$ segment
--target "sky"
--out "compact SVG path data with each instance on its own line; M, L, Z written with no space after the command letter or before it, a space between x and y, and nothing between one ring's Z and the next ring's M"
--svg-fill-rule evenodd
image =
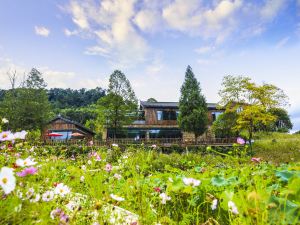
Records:
M0 0L0 89L9 87L7 72L16 71L20 78L34 67L42 72L49 88L56 87L77 89L82 88L107 87L109 76L115 69L121 69L130 81L139 100L144 100L153 97L160 101L178 101L186 67L191 66L199 82L208 102L219 102L218 92L221 87L222 78L227 75L237 75L250 76L258 85L264 82L273 84L284 90L289 97L290 106L287 110L291 116L295 131L300 129L300 0L147 0Z

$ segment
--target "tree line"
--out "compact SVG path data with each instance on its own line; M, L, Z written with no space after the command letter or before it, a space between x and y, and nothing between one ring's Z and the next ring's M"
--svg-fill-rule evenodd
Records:
M10 76L11 86L10 90L0 90L0 117L9 119L9 128L13 130L28 129L26 130L43 129L49 120L59 114L72 120L79 122L96 131L99 137L106 127L113 130L115 137L123 130L124 125L128 125L139 117L138 108L138 101L134 91L124 73L116 69L110 76L108 89L97 88L89 90L83 89L78 90L54 88L49 90L46 89L46 84L41 73L33 68L25 77L23 81L17 87L15 74ZM284 107L288 105L288 98L281 89L273 85L265 83L261 85L254 83L249 77L237 76L225 76L219 93L220 97L219 107L224 111L213 124L212 129L217 137L229 137L241 135L251 139L255 131L272 131L287 132L293 127L287 112ZM208 110L205 96L202 93L199 81L196 78L190 66L188 66L185 73L185 79L180 91L178 124L182 131L193 133L196 139L207 131L209 123ZM154 98L148 100L155 102Z

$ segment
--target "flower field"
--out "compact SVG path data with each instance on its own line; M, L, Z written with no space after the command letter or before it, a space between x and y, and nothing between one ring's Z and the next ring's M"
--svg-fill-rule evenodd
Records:
M35 147L24 142L12 144L2 143L0 157L0 197L0 224L180 224L299 224L300 218L300 163L295 162L276 166L268 163L259 158L253 158L245 156L239 157L225 154L221 155L214 153L177 153L165 154L161 153L159 148L142 146L136 147L120 147L115 145L110 148L101 148L90 146L49 146Z

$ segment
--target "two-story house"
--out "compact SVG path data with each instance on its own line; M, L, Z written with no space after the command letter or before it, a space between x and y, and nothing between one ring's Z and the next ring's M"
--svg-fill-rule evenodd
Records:
M195 137L191 134L184 132L182 132L178 125L177 119L179 112L179 102L154 102L140 101L140 118L124 128L123 137L139 139L144 138L148 139L155 138L187 138L191 139ZM224 110L217 108L217 104L213 103L207 103L208 109L209 127L213 122ZM107 134L108 138L113 138L113 133L108 130Z

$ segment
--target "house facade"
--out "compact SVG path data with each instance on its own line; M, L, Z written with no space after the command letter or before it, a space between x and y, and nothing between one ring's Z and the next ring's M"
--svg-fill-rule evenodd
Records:
M122 137L139 139L146 138L144 139L161 138L187 138L191 139L195 137L193 134L182 132L178 124L177 119L179 112L179 102L154 102L140 101L140 118L124 128L124 131ZM209 127L214 122L219 115L223 113L224 110L217 108L217 104L213 103L207 103L208 109ZM111 130L108 130L107 135L108 138L113 138L114 134Z
M77 122L64 118L60 116L57 116L57 117L50 121L46 127L43 132L43 138L44 140L48 139L55 140L61 140L80 139L91 140L95 134L93 131L87 128L81 124ZM51 136L52 133L57 134L57 136Z

